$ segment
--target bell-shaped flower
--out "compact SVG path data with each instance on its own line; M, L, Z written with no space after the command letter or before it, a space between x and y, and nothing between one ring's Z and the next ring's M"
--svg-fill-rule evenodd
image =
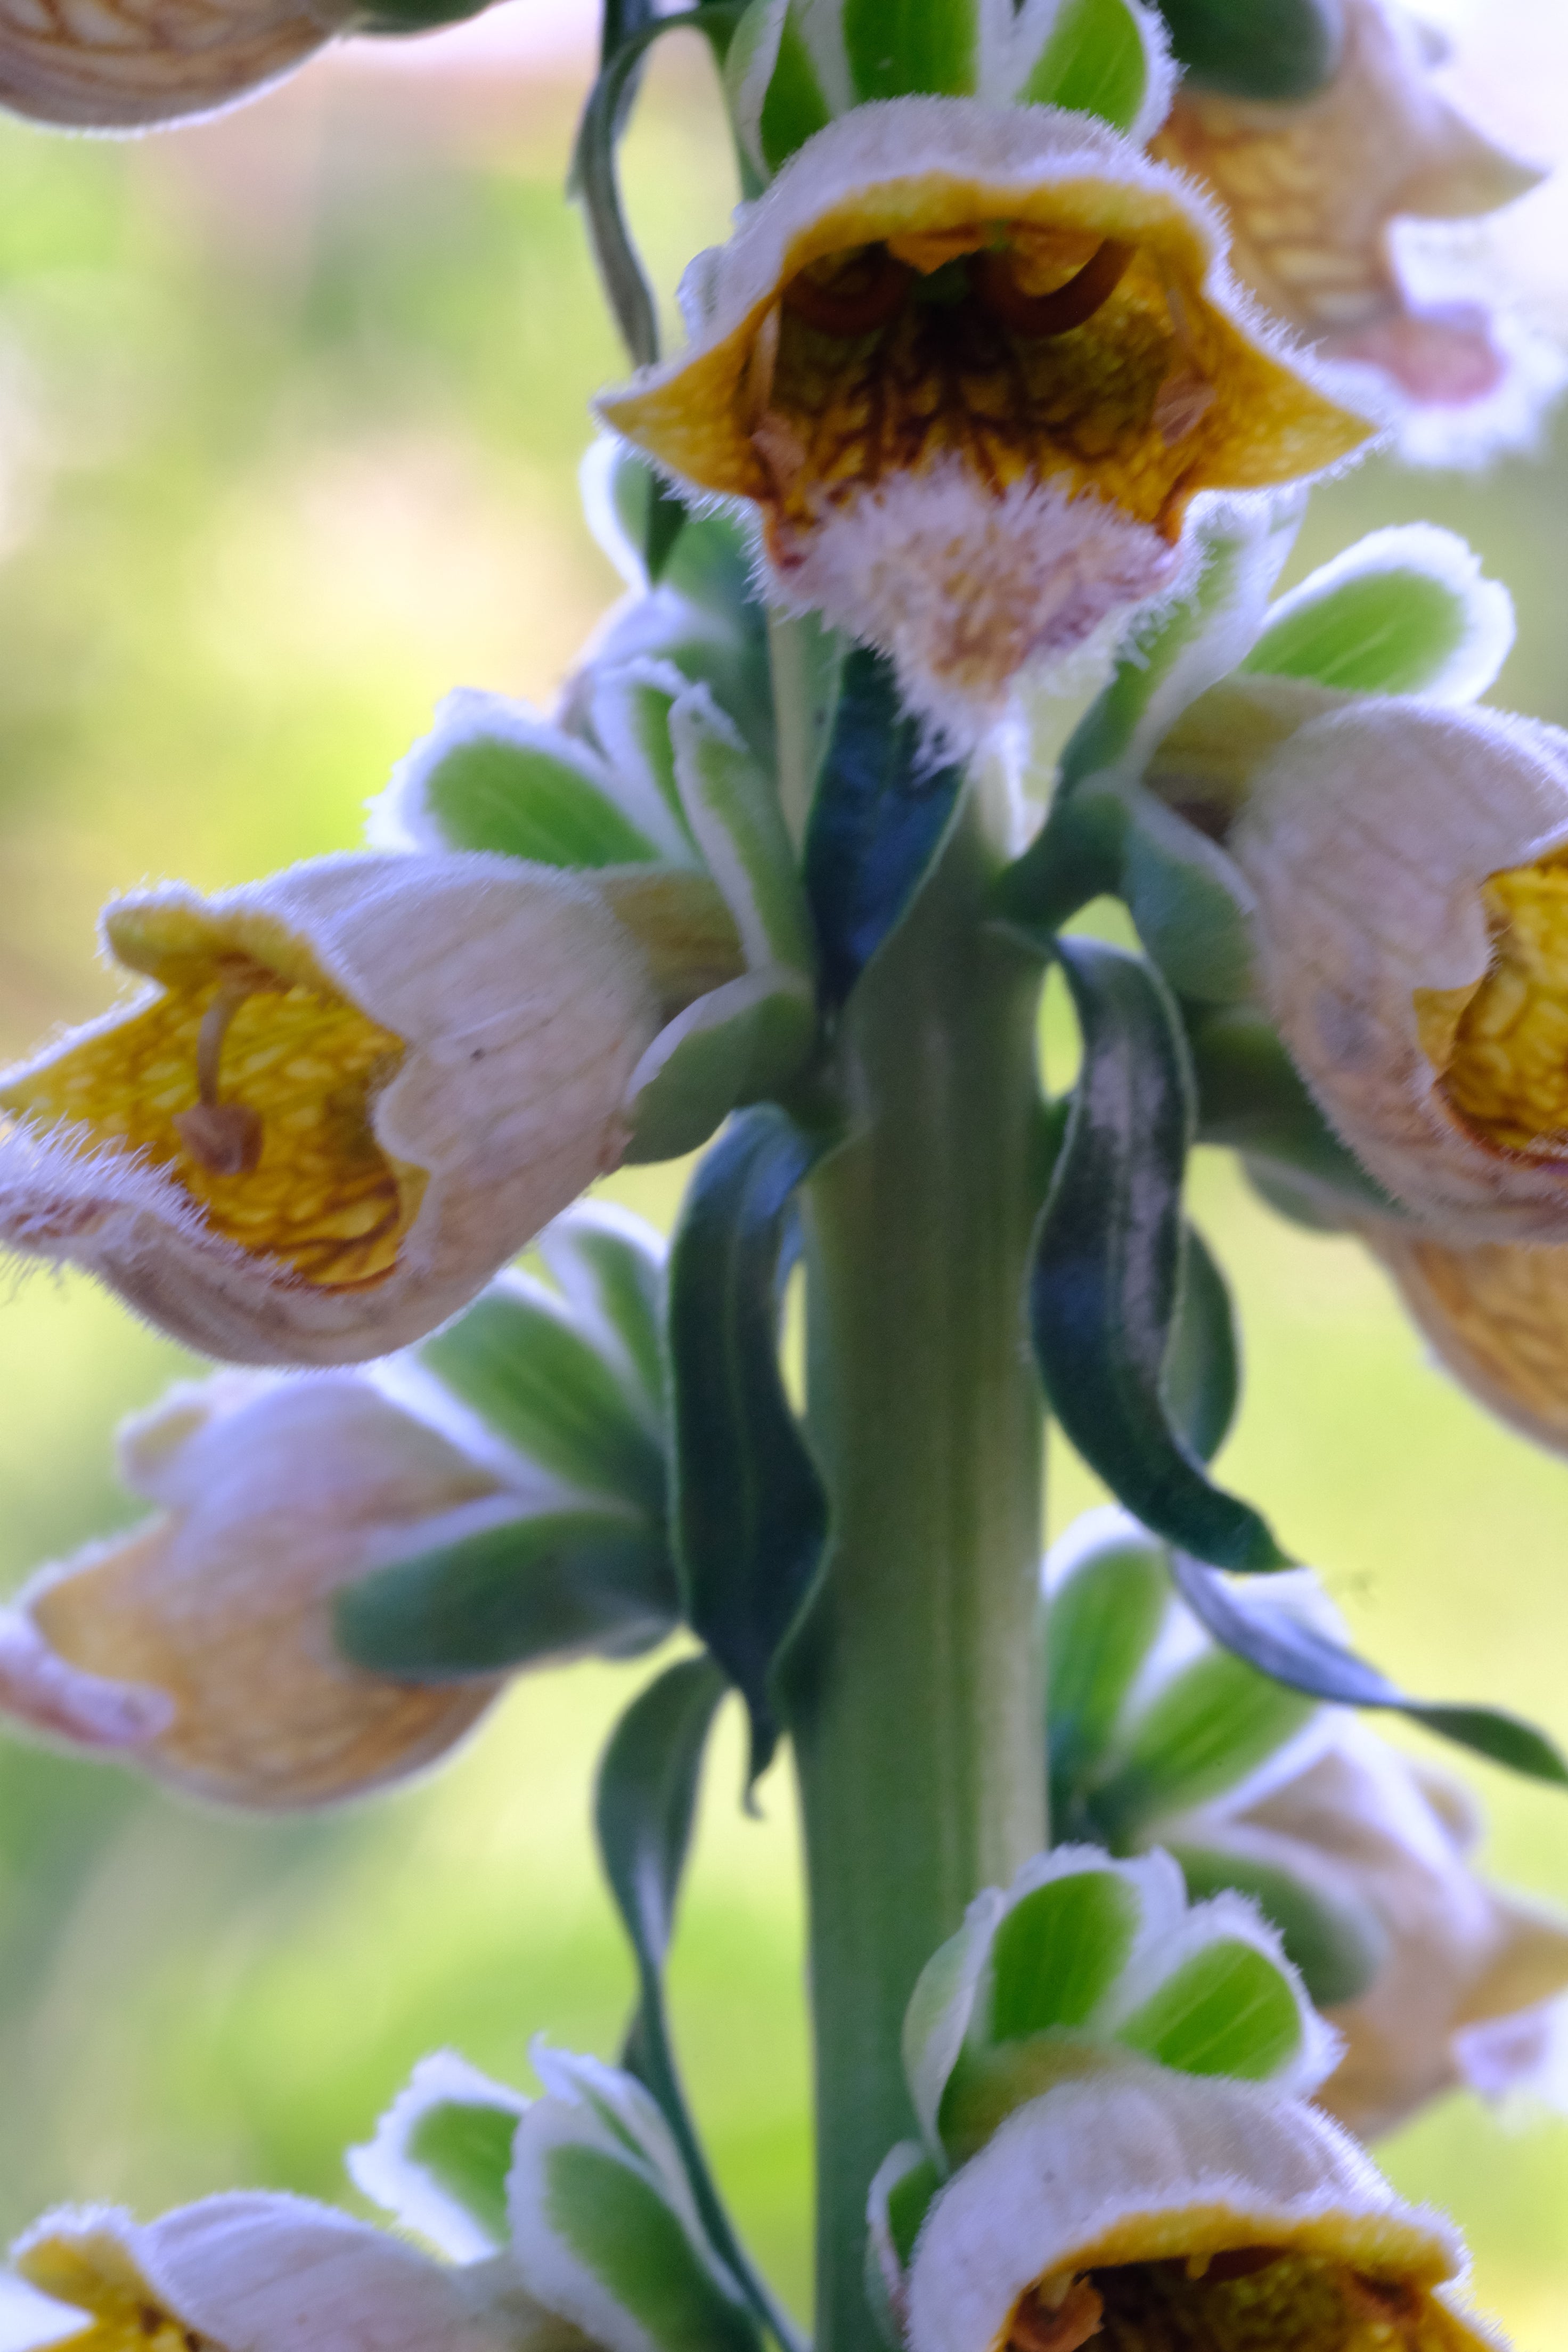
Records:
M534 2305L495 2264L455 2266L436 2261L380 2230L305 2200L285 2195L239 2192L208 2198L140 2225L116 2209L68 2210L46 2215L12 2251L16 2272L60 2308L59 2352L300 2352L300 2347L373 2347L383 2352L573 2352L580 2338Z
M1559 1454L1568 1453L1568 1248L1488 1242L1459 1247L1412 1227L1368 1220L1358 1230L1395 1282L1403 1302L1441 1362L1479 1402L1533 1442Z
M96 9L67 0L41 8L23 0L0 0L0 107L41 121L88 129L133 129L210 111L276 80L328 41L356 12L343 0L117 0L113 9Z
M16 1724L100 1754L123 1756L157 1778L208 1799L256 1808L301 1807L354 1794L416 1770L457 1743L497 1694L499 1677L415 1683L353 1666L333 1642L332 1597L342 1586L404 1557L515 1521L528 1500L485 1463L352 1373L289 1379L233 1373L180 1388L121 1433L121 1478L157 1515L33 1578L0 1620L0 1705Z
M1548 2008L1568 1987L1568 1918L1491 1885L1473 1866L1482 1823L1464 1784L1412 1762L1357 1722L1341 1720L1331 1741L1297 1774L1240 1808L1220 1808L1169 1827L1173 1841L1247 1867L1290 1874L1369 1916L1380 1932L1381 1948L1366 1988L1326 2011L1345 2042L1341 2063L1314 2095L1363 2138L1393 2129L1436 2095L1465 2083L1491 2097L1531 2087L1552 2041Z
M1084 115L967 99L910 97L858 107L811 137L742 215L733 239L692 265L684 291L690 347L601 403L606 421L695 490L748 499L761 509L770 595L792 608L815 611L893 657L910 703L950 736L970 739L997 715L1020 671L1053 673L1182 577L1184 517L1198 491L1258 488L1309 477L1358 448L1372 428L1319 389L1308 368L1258 326L1226 273L1219 217L1183 178Z
M1331 1125L1394 1202L1436 1239L1456 1244L1568 1241L1568 1078L1562 1041L1568 1023L1568 740L1556 730L1484 709L1455 709L1392 698L1350 699L1300 726L1253 773L1225 845L1254 894L1257 974L1269 1014Z
M344 1362L386 1354L443 1321L625 1150L626 1083L666 1021L741 961L731 919L708 878L634 868L590 878L499 855L329 856L208 900L174 885L117 900L103 919L109 954L146 984L110 1014L72 1032L0 1080L0 1108L15 1123L0 1143L0 1240L26 1255L85 1265L179 1339L220 1358L255 1363Z
M1458 223L1489 214L1528 192L1543 175L1491 143L1441 92L1423 30L1391 0L1345 0L1340 58L1330 80L1313 95L1288 101L1243 98L1187 79L1152 151L1191 174L1225 206L1236 273L1271 311L1335 361L1381 385L1406 454L1420 461L1474 458L1500 442L1527 440L1543 398L1560 387L1563 370L1489 301L1436 257L1400 258L1391 233L1397 219Z
M1404 2202L1342 2129L1303 2102L1259 2084L1179 2073L1132 2060L1057 2085L1016 2111L938 2194L920 2231L903 2294L910 2352L1074 2352L1086 2344L1111 2352L1176 2344L1201 2352L1289 2344L1297 2352L1497 2352L1498 2338L1467 2315L1451 2290L1464 2262L1457 2234L1436 2213Z

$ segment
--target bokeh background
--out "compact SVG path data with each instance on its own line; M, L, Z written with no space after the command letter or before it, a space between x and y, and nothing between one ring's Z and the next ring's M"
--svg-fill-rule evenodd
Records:
M416 44L352 44L259 103L216 123L133 142L69 141L0 121L0 1051L102 1005L93 918L112 889L173 873L213 887L356 840L363 804L454 682L549 698L616 585L581 523L574 488L589 394L620 366L562 182L592 45L568 0L515 0L479 26ZM347 2196L340 2162L423 2051L443 2042L521 2080L533 2032L609 2054L627 2008L631 1979L586 1840L592 1759L637 1672L585 1667L524 1684L441 1776L377 1804L302 1822L253 1823L176 1804L126 1778L0 1740L0 2231L63 2197L122 2199L143 2211L230 2183ZM1505 1702L1568 1737L1568 1472L1486 1421L1436 1373L1361 1253L1270 1221L1215 1155L1203 1155L1198 1213L1234 1272L1245 1318L1251 1386L1225 1469L1321 1568L1363 1647L1424 1693ZM744 2226L795 2303L807 2303L805 2052L793 1814L785 1771L766 1782L760 1822L739 1816L740 1748L732 1725L713 1772L674 1972L674 2000L698 2105ZM89 1284L36 1276L7 1292L0 1317L0 1575L7 1581L129 1517L111 1474L110 1428L188 1365ZM1429 516L1465 532L1520 599L1521 635L1497 698L1568 724L1568 431L1479 478L1410 475L1376 462L1315 499L1297 572L1378 522ZM1536 2352L1568 2334L1568 2122L1514 2128L1455 2098L1385 2149L1400 2186L1454 2207L1471 2232L1480 2297ZM678 36L657 59L626 155L628 198L661 289L721 227L734 188L702 55ZM1568 36L1552 5L1495 0L1459 56L1466 88L1490 120L1542 155L1563 141ZM1499 1874L1568 1902L1568 1801L1479 1767ZM1545 327L1568 330L1563 197L1549 190L1490 234ZM679 1171L652 1171L610 1188L661 1222L672 1212ZM1058 1449L1052 1522L1092 1500L1090 1481Z

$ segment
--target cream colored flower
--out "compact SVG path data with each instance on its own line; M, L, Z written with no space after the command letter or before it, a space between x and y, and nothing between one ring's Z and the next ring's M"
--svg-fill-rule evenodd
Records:
M132 129L207 112L274 81L325 43L354 12L342 0L0 0L0 106L39 121L89 129Z
M693 264L686 290L691 347L600 404L608 422L688 484L759 505L773 595L830 620L892 655L910 700L954 735L971 734L995 715L1018 671L1058 665L1180 576L1184 516L1197 492L1293 481L1342 459L1368 437L1366 420L1333 404L1254 322L1226 273L1219 220L1184 180L1085 116L954 99L909 98L858 108L813 137L741 218L731 243Z
M396 1559L517 1518L524 1498L426 1423L389 1402L363 1377L342 1373L291 1379L232 1373L181 1388L121 1433L121 1478L157 1516L36 1576L0 1622L0 1706L22 1725L101 1751L116 1751L159 1779L207 1799L264 1810L331 1802L409 1774L446 1751L471 1727L500 1687L500 1678L420 1685L396 1682L349 1664L333 1641L331 1600L339 1588Z
M60 2352L529 2352L535 2344L563 2352L572 2334L542 2314L490 2263L457 2267L437 2263L383 2231L300 2198L234 2192L180 2208L144 2226L112 2208L67 2210L45 2216L15 2249L14 2261L23 2278L60 2304L67 2330L71 2310L87 2316L86 2326L55 2339Z
M1350 1720L1304 1769L1237 1811L1223 1808L1164 1828L1167 1835L1289 1873L1369 1914L1383 1932L1384 1952L1365 1990L1325 2012L1345 2038L1345 2054L1314 2098L1363 2137L1389 2132L1433 2097L1472 2078L1470 2032L1509 2022L1513 2035L1512 2065L1506 2035L1488 2033L1481 2042L1492 2096L1528 2078L1539 2006L1568 1988L1568 1918L1489 1885L1472 1866L1483 1824L1464 1784L1412 1763L1363 1727Z
M907 2291L910 2352L1137 2352L1174 2344L1196 2352L1486 2352L1497 2343L1450 2298L1464 2257L1454 2233L1436 2214L1404 2203L1340 2127L1304 2104L1252 2084L1186 2075L1132 2063L1058 2085L1016 2113L938 2196L918 2240Z
M1447 1369L1483 1404L1533 1442L1559 1453L1568 1453L1568 1249L1489 1243L1459 1248L1397 1224L1367 1223L1359 1230L1397 1284L1403 1302Z
M1458 710L1392 698L1350 700L1300 727L1258 768L1225 843L1256 897L1257 971L1270 1013L1326 1114L1363 1165L1436 1241L1457 1244L1568 1241L1568 741L1554 730L1484 709Z
M149 983L129 1001L0 1079L0 1107L16 1123L0 1145L0 1240L28 1255L83 1265L185 1343L232 1361L333 1363L384 1355L452 1316L548 1221L623 1154L625 1091L640 1058L672 1012L741 968L733 926L706 877L629 869L588 879L496 855L327 856L208 900L174 885L115 901L103 920L109 953Z
M1318 95L1292 103L1241 100L1188 82L1181 88L1152 152L1189 173L1222 203L1230 225L1233 266L1271 312L1313 341L1327 356L1370 366L1415 408L1461 414L1499 400L1510 368L1508 337L1485 301L1420 300L1395 257L1390 231L1398 217L1447 222L1489 214L1528 192L1543 175L1486 140L1439 91L1417 26L1388 0L1346 0L1342 52L1333 78Z

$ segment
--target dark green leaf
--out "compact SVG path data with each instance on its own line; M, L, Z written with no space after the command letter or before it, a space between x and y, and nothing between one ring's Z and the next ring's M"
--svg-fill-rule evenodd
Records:
M673 1569L662 1539L645 1523L601 1513L567 1511L519 1518L379 1570L339 1592L334 1606L336 1635L347 1656L371 1671L419 1681L487 1675L592 1651L623 1656L647 1649L673 1629L679 1610Z
M819 937L824 990L830 1003L841 1003L906 910L948 832L963 783L963 768L935 761L924 744L921 723L904 713L891 664L868 648L856 648L846 658L836 718L806 834L805 879Z
M1310 98L1326 86L1338 67L1344 42L1343 0L1159 0L1176 57L1195 81L1238 98L1289 102Z
M1212 1461L1230 1429L1239 1395L1240 1360L1230 1295L1225 1276L1197 1230L1189 1223L1184 1228L1179 1305L1163 1367L1163 1386L1165 1407L1174 1426L1202 1461Z
M1499 1709L1425 1703L1408 1698L1379 1671L1327 1635L1258 1602L1223 1582L1212 1570L1178 1549L1171 1555L1171 1572L1180 1592L1215 1640L1275 1680L1315 1698L1337 1704L1399 1712L1436 1733L1522 1774L1568 1787L1568 1765L1552 1742L1523 1720Z
M1265 1521L1252 1507L1209 1484L1200 1456L1172 1421L1163 1387L1179 1300L1182 1242L1181 1188L1192 1126L1191 1082L1176 1012L1158 975L1141 960L1092 940L1072 939L1056 943L1083 1034L1083 1059L1067 1135L1037 1232L1030 1304L1035 1348L1051 1409L1081 1456L1145 1526L1217 1564L1257 1570L1286 1563Z
M778 1360L777 1270L795 1192L821 1147L774 1106L760 1106L737 1116L700 1164L688 1192L670 1255L669 1332L674 1427L676 1548L688 1619L746 1699L752 1720L752 1773L762 1771L776 1743L777 1727L768 1692L770 1670L815 1581L826 1529L826 1495L784 1391Z

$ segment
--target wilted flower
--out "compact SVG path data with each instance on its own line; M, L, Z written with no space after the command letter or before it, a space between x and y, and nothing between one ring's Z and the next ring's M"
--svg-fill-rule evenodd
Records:
M670 1013L741 965L731 921L705 877L668 877L681 900L713 901L712 919L661 938L657 919L636 932L611 911L614 877L585 877L500 856L327 856L208 900L173 886L115 901L103 920L110 955L152 983L120 1008L70 1034L0 1082L0 1105L17 1123L0 1147L0 1239L30 1255L84 1265L185 1343L235 1361L331 1363L380 1356L452 1315L551 1218L622 1156L627 1078Z
M1292 2352L1370 2352L1374 2345L1415 2352L1495 2352L1495 2342L1449 2298L1464 2256L1453 2231L1436 2214L1403 2202L1347 2134L1303 2103L1254 2084L1184 2074L1131 2061L1054 2087L1017 2111L937 2197L919 2238L907 2288L910 2352L1072 2352L1090 2342L1112 2352L1165 2343L1212 2348L1289 2344Z
M437 2263L383 2231L302 2199L277 2194L236 2193L208 2198L141 2226L118 2209L68 2210L46 2216L16 2247L13 2260L25 2280L62 2305L89 2315L88 2326L59 2338L59 2352L300 2352L300 2347L374 2347L380 2352L526 2352L537 2341L556 2346L571 2334L534 2309L489 2263L458 2267Z
M1399 216L1446 222L1486 215L1526 194L1543 175L1486 140L1438 91L1423 31L1389 0L1345 0L1342 55L1330 82L1314 96L1288 103L1239 98L1189 81L1182 87L1152 152L1185 169L1221 201L1229 220L1234 268L1272 312L1313 341L1325 356L1376 372L1410 419L1410 454L1428 457L1449 454L1424 423L1436 415L1462 435L1454 454L1473 455L1491 433L1515 438L1562 372L1548 368L1539 389L1527 382L1533 363L1508 325L1479 299L1422 299L1394 255L1390 230Z
M1568 1919L1487 1884L1471 1864L1482 1822L1464 1784L1413 1764L1373 1733L1350 1720L1302 1771L1238 1810L1197 1817L1170 1832L1242 1860L1295 1873L1360 1906L1382 1929L1384 1948L1366 1990L1326 2011L1345 2040L1344 2055L1314 2097L1363 2137L1392 2130L1433 2096L1468 2081L1492 2095L1526 2083L1542 2051L1540 2007L1568 1987Z
M732 242L694 263L686 286L690 350L601 403L608 422L698 490L743 497L761 506L773 594L826 616L893 656L911 703L959 737L994 718L1019 670L1059 666L1133 607L1167 592L1181 575L1183 518L1199 490L1270 486L1316 472L1359 446L1371 427L1331 400L1255 324L1225 270L1220 223L1185 181L1084 116L955 99L908 98L858 108L813 137L741 219Z
M273 81L326 42L355 12L347 0L121 0L91 6L76 0L0 0L0 106L37 120L82 128L131 129L206 112Z
M36 1576L0 1622L0 1706L23 1724L101 1752L120 1752L158 1778L207 1798L261 1809L327 1802L406 1775L450 1748L479 1717L500 1686L496 1677L426 1684L396 1681L351 1665L332 1640L331 1598L342 1586L399 1559L517 1518L523 1498L445 1436L353 1373L300 1379L233 1374L181 1387L121 1433L121 1477L159 1515Z
M1433 1238L1451 1244L1563 1242L1568 1233L1568 744L1558 731L1485 709L1454 710L1393 698L1348 701L1301 726L1257 770L1226 845L1256 895L1257 967L1269 1013L1331 1121L1370 1172Z

